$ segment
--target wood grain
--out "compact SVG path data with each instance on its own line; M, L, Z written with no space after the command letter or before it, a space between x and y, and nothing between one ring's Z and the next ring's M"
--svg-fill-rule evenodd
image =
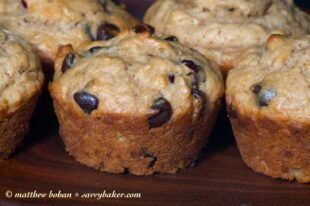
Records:
M24 145L11 159L0 163L0 206L35 205L113 205L191 205L234 205L238 206L275 205L305 206L310 204L310 185L302 185L274 179L255 173L245 166L236 147L228 120L224 111L222 111L209 143L201 156L197 166L183 171L175 175L157 175L146 177L138 177L130 175L116 175L105 173L101 173L81 165L76 162L65 152L63 144L58 134L58 125L54 115L41 119L37 118L33 120L30 133L26 138ZM27 192L36 190L40 192L47 192L51 190L71 193L100 192L106 190L110 193L114 190L118 192L137 192L142 193L142 199L124 199L84 200L79 198L62 200L58 199L51 200L47 199L41 200L28 199L19 200L6 198L4 193L8 190L15 192ZM151 1L126 0L130 10L140 17Z

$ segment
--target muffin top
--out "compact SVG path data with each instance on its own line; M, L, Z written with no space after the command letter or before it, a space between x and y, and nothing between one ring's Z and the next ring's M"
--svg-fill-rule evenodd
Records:
M28 43L1 27L0 28L0 63L1 67L0 72L0 116L4 116L10 113L14 112L22 105L27 102L31 98L35 96L40 90L43 84L44 78L42 73L39 59L33 52L32 47Z
M134 117L158 115L155 119L149 119L151 127L160 126L164 118L168 120L190 111L197 110L197 114L192 114L199 116L198 110L208 111L214 109L215 105L222 96L224 90L222 76L217 66L211 63L198 53L176 42L174 38L170 37L165 40L153 36L154 29L147 25L138 25L132 30L125 31L109 41L99 41L83 45L73 52L70 46L62 47L55 62L55 76L50 88L53 96L58 101L65 102L66 106L70 107L82 114L94 115L111 114L119 114Z
M264 44L269 35L274 33L279 34L298 36L302 35L310 31L310 21L309 17L294 6L292 0L157 0L155 4L150 8L145 17L145 22L156 27L158 34L163 35L174 35L178 37L180 41L198 50L210 59L218 63L222 68L227 70L232 68L235 60L240 56L243 51L252 47Z
M227 102L230 107L235 109L239 112L251 115L254 113L260 115L267 116L272 119L281 119L285 121L294 120L300 122L310 122L310 35L305 36L297 39L287 38L280 35L272 35L268 40L266 46L259 49L254 49L243 57L235 69L230 71L227 80Z
M13 32L21 36L35 45L39 52L42 59L48 62L52 62L54 60L58 47L62 45L71 44L76 47L83 41L90 41L96 39L105 40L112 37L121 30L132 27L136 24L136 20L127 13L121 6L116 4L109 0L0 0L0 23Z

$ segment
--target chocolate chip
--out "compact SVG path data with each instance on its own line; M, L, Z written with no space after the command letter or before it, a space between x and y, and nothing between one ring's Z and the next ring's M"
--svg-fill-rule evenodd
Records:
M25 0L21 0L22 5L26 10L28 7L28 5L26 1Z
M155 100L151 108L152 109L157 111L159 112L155 115L149 118L148 119L148 123L151 129L152 128L156 128L160 127L164 124L168 122L171 118L172 114L172 108L170 103L164 98L160 98L156 100Z
M252 88L252 92L255 94L259 94L262 88L262 86L258 84L254 85Z
M91 54L92 54L103 48L104 47L97 46L95 47L93 47L88 50Z
M104 40L104 41L114 38L120 31L120 30L116 25L107 23L103 23L105 24L100 25L97 31L97 40Z
M144 152L144 157L150 159L150 161L148 165L148 167L153 167L156 163L157 161L157 157L156 157L151 153L147 151Z
M74 63L75 55L71 53L69 53L66 57L63 62L62 68L61 69L62 73L64 73L72 67Z
M84 30L88 37L91 41L94 41L95 39L91 31L91 29L89 25L85 25L85 26Z
M199 103L201 108L200 107L199 117L201 117L205 110L207 106L207 98L205 94L205 93L200 90L196 88L193 88L191 92L193 97L194 97L195 100L198 100Z
M269 89L261 91L258 98L259 98L259 106L264 107L268 106L272 100L277 94L275 90L271 89Z
M155 28L153 26L146 24L140 24L134 27L134 29L135 33L142 33L147 32L151 34L154 34L155 32Z
M191 93L192 93L193 97L199 99L203 100L205 103L206 98L205 93L204 95L204 91L203 93L202 91L197 89L193 89Z
M165 40L168 41L174 42L178 42L178 38L174 36L168 36L170 37L166 37Z
M197 73L200 71L201 67L201 66L190 60L183 60L182 63L183 64L186 66L190 69Z
M173 84L175 81L175 75L171 74L168 75L169 82Z
M130 174L129 168L124 168L124 171L123 172L125 175Z
M98 104L99 102L97 97L84 91L81 91L74 94L74 99L75 101L79 106L85 113L90 114L95 110L98 108Z
M277 94L275 90L273 89L264 89L262 85L258 84L257 84L252 87L252 92L257 96L258 104L261 107L265 107L269 105L272 100Z
M193 75L193 77L192 84L193 88L199 88L200 83L202 82L206 82L206 75L204 70L201 69L200 68L198 73L195 72Z

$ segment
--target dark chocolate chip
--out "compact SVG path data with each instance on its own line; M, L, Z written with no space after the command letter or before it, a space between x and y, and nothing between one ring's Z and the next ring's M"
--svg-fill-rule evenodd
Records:
M94 41L95 39L91 31L91 29L89 25L85 25L85 26L84 30L88 37L91 41Z
M158 113L148 119L148 123L151 129L152 128L156 128L160 127L166 123L171 119L172 113L172 108L170 103L164 98L160 98L156 100L155 100L151 108L152 109L158 111Z
M199 75L198 77L197 73L195 73L191 83L191 86L192 90L199 90Z
M75 101L79 106L85 113L90 114L99 107L98 106L99 101L97 97L84 91L81 91L74 94L74 99Z
M97 46L95 47L93 47L88 50L91 54L95 53L99 50L103 48L104 47Z
M25 0L21 0L22 5L26 10L28 7L28 5L26 1Z
M204 96L205 98L205 94L200 90L196 89L192 89L191 94L192 92L193 97L199 99L205 99Z
M145 151L144 153L144 157L150 159L150 161L148 165L148 167L152 167L156 164L157 160L157 156L156 158L152 153Z
M114 38L120 31L120 30L116 25L107 23L103 23L105 24L100 25L97 31L97 40L104 40L104 41Z
M207 106L207 98L205 94L205 93L200 90L196 88L193 88L191 92L193 97L200 102L201 107L200 116L203 114Z
M262 87L261 85L257 84L252 87L252 91L253 93L258 95L261 91Z
M201 66L190 60L183 60L182 63L183 64L186 66L190 69L197 73L200 71L201 67Z
M62 73L64 73L72 67L74 63L75 55L71 53L69 53L66 57L63 62L62 68L61 69Z
M169 82L173 84L175 81L175 75L171 74L168 75Z
M146 24L140 24L134 27L134 29L135 33L142 33L147 32L151 34L154 34L155 32L155 28L153 26Z
M174 36L168 36L170 37L166 37L165 40L167 41L178 42L178 38Z
M258 99L259 97L259 106L264 107L268 106L274 97L276 97L277 94L275 90L271 89L265 89L267 90L262 90L260 93Z
M269 105L272 100L277 94L275 90L273 89L264 89L262 85L258 84L257 84L252 87L252 91L257 97L258 101L258 105L261 107L265 107Z
M123 172L125 175L130 174L129 168L124 168L124 171Z

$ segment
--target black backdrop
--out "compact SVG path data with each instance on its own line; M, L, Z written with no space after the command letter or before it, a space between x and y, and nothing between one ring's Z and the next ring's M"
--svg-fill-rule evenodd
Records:
M310 0L295 0L296 4L300 6L310 8Z

